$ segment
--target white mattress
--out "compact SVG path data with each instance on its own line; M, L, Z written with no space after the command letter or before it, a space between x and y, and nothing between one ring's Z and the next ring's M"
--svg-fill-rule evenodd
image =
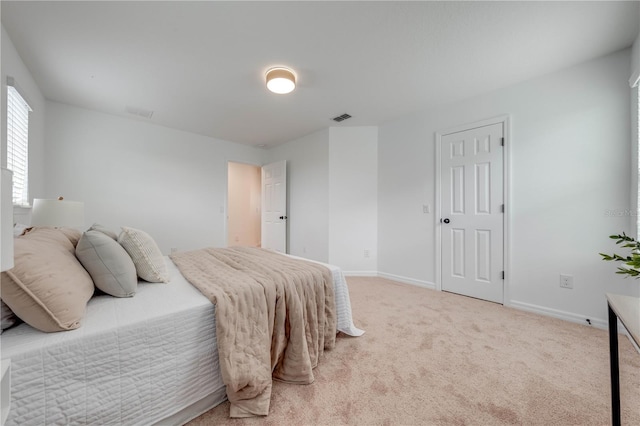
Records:
M4 332L0 337L2 359L11 358L12 402L7 425L95 424L106 425L152 424L169 416L224 386L220 374L215 336L214 306L181 276L174 264L167 257L166 262L171 274L171 282L167 284L140 283L135 297L123 299L106 296L94 297L89 303L82 327L72 331L56 333L43 333L24 324Z
M11 409L6 425L98 424L103 425L120 425L153 424L167 418L213 394L221 396L215 404L224 401L223 385L220 373L215 334L215 306L184 279L174 264L166 258L172 281L166 284L140 282L135 297L126 299L107 296L94 297L89 303L83 326L76 330L57 333L43 333L23 324L4 332L0 338L2 359L11 358ZM364 332L353 325L348 291L343 273L339 268L326 265L333 273L338 319L338 330L357 337Z

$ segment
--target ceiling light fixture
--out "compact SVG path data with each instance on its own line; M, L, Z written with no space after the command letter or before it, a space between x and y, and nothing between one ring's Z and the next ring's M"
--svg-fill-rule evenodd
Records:
M296 86L296 77L292 70L282 67L270 68L266 73L266 83L267 87L271 92L279 94L287 94L294 90Z

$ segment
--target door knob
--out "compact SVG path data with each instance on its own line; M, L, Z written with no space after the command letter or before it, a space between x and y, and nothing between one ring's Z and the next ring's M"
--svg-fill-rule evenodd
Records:
M446 224L450 223L450 219L446 218L441 220L443 221L442 222Z
M289 217L285 216L280 216L279 219L281 220L285 220Z

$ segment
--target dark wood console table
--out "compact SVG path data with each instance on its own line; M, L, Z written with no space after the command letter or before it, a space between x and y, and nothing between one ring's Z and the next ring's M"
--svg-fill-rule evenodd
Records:
M640 347L640 298L629 296L607 293L609 332L610 358L611 384L612 408L612 424L615 426L621 425L620 394L619 373L618 338L617 322L618 318L622 323L635 343Z

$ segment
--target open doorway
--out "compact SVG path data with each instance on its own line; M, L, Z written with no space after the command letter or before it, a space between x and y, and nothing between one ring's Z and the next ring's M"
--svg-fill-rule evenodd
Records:
M261 205L262 201L261 186L261 167L248 164L228 162L228 195L227 206L228 210L227 231L227 243L228 247L237 246L261 247Z

